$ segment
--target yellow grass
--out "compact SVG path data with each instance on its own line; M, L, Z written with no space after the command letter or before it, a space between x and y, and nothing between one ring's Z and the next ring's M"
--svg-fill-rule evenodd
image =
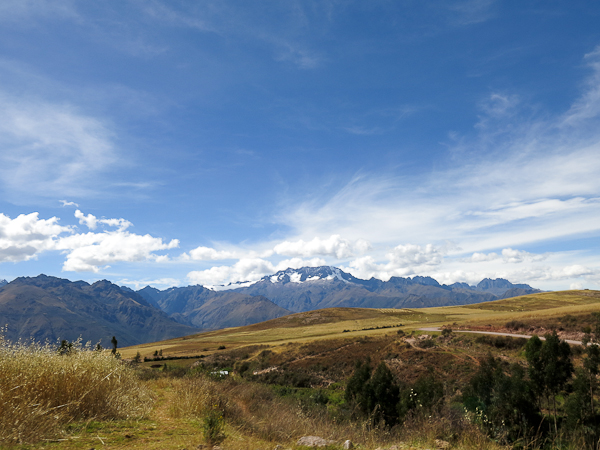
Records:
M108 353L94 351L76 344L69 354L61 355L56 351L56 346L50 345L11 343L4 341L0 332L0 443L15 444L57 437L66 424L75 420L96 420L141 418L150 410L152 401L149 392L139 381L132 370Z

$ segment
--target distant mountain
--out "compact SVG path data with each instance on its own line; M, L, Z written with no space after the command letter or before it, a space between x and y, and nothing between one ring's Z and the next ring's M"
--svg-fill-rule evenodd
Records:
M68 280L41 275L36 277L24 277L18 278L0 288L0 323L9 325L5 336L10 340L25 339L32 337L39 341L65 339L72 341L81 336L83 340L95 343L101 340L103 346L109 346L112 335L116 336L120 346L124 346L156 341L193 334L200 331L194 327L178 323L159 310L149 304L143 297L132 291L123 289L105 280L91 284L81 281L72 282Z
M359 279L335 267L323 266L321 267L306 267L298 269L287 269L262 278L259 282L234 284L222 288L249 295L262 295L278 305L293 312L299 312L332 307L403 308L412 308L472 304L542 291L522 284L515 285L504 279L485 279L476 286L471 286L465 283L455 283L451 285L440 285L434 278L417 276L412 278L392 277L387 282L373 278L367 280Z
M138 291L139 295L163 311L176 321L204 329L217 329L236 326L248 325L280 317L291 313L262 296L244 294L230 291L218 292L199 286L192 286L169 289L162 291L148 286Z
M5 285L9 283L4 279L3 279L1 280L0 281L0 287L1 287Z

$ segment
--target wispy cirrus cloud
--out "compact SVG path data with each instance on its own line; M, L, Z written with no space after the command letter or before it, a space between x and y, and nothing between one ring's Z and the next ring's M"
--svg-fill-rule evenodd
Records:
M3 107L0 111L0 185L3 189L16 195L43 197L84 196L94 191L99 176L116 162L116 155L113 143L113 134L103 121L80 113L72 106L45 102L38 100L20 99L5 95L0 95L0 101Z
M51 18L76 19L80 18L75 6L75 1L71 0L4 0L0 5L0 21L5 21L15 22L19 21L28 22L28 27L32 18Z
M320 52L312 48L307 39L310 34L307 28L311 22L304 20L304 16L312 9L293 2L273 6L280 20L276 22L267 20L270 11L265 11L255 5L232 5L225 2L208 2L179 6L164 1L154 0L140 5L143 12L157 22L172 26L191 28L206 33L213 33L220 36L237 38L265 45L271 48L274 61L289 62L301 69L313 69L320 65L325 58ZM327 9L329 5L321 5Z
M559 250L552 257L523 250L541 242L552 243L600 233L600 159L600 133L589 125L600 121L596 111L600 98L595 93L600 87L600 66L594 62L600 55L593 52L585 57L592 71L585 90L568 111L553 118L536 118L521 110L521 99L509 93L491 93L488 101L482 103L476 134L464 137L451 145L448 159L432 172L395 176L392 172L383 176L364 173L355 177L333 195L325 199L320 195L300 203L290 201L276 219L304 238L274 245L274 253L304 257L318 253L330 263L336 263L357 276L383 278L421 274L434 275L447 282L480 280L484 276L504 276L516 281L559 281L569 279L593 280L598 268L576 264ZM203 272L214 282L220 273L230 279L253 273L220 267ZM370 242L369 252L361 256L355 256L347 243L360 241ZM340 238L341 246L322 247L324 242L319 236L329 236ZM469 271L466 262L477 263L478 270Z

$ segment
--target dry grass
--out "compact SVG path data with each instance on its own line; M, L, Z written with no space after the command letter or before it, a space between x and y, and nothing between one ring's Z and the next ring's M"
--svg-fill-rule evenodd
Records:
M348 439L366 449L392 446L401 442L413 444L413 448L427 448L437 439L445 439L453 442L454 448L475 449L497 449L501 448L488 439L459 412L448 408L434 417L413 417L405 425L390 429L383 427L373 427L370 420L358 421L348 419L347 413L340 415L325 407L309 406L291 398L280 398L268 387L254 383L238 382L229 380L217 381L202 376L194 378L171 380L174 393L171 406L171 414L176 418L200 419L216 409L222 415L228 425L228 438L224 443L227 448L235 447L233 437L242 435L246 441L263 442L273 446L277 444L293 446L300 436L315 435L341 443Z
M4 340L0 332L0 443L11 444L33 442L57 436L67 423L76 420L95 419L99 420L141 418L151 409L152 401L150 393L137 378L133 371L109 353L95 351L77 343L68 354L62 355L57 352L55 346L49 344L21 343L12 344Z

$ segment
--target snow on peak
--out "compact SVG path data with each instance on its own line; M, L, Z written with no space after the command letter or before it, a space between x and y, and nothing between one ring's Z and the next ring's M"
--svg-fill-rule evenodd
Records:
M272 283L285 282L300 283L316 281L329 281L336 280L348 283L349 281L344 277L344 273L339 269L331 266L323 266L319 267L305 267L297 269L289 268L270 276L264 277L263 280L268 280Z

